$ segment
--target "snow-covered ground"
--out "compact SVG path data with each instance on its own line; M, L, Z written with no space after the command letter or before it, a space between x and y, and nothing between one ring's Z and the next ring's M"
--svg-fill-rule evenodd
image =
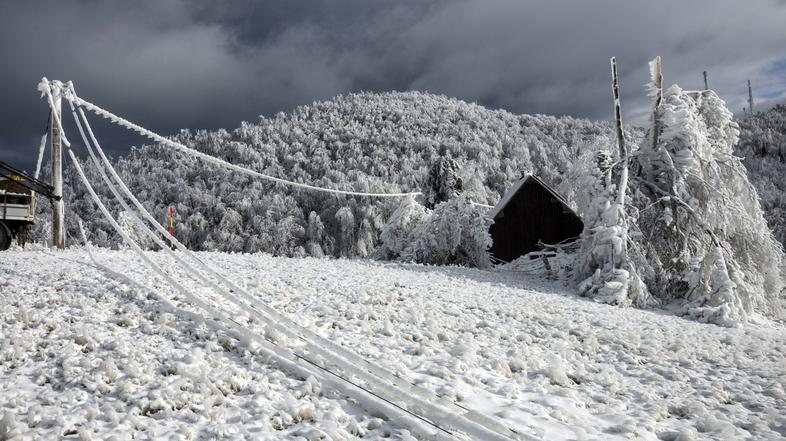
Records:
M761 318L737 330L701 324L660 312L615 308L572 296L568 287L527 272L490 271L344 260L290 259L258 255L199 253L206 260L236 282L307 328L379 365L478 412L495 417L532 439L591 440L784 439L786 432L786 327ZM332 439L412 439L398 421L385 421L380 415L333 391L316 378L300 378L208 322L199 321L185 311L196 311L128 251L98 251L95 257L113 272L92 266L84 249L64 251L9 251L0 256L0 439ZM208 291L178 271L165 254L149 252L149 256L219 308L234 311ZM252 331L263 333L258 323L245 323Z

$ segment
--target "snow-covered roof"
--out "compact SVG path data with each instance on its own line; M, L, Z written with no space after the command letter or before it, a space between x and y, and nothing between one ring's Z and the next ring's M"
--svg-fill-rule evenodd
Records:
M500 200L488 214L492 219L496 218L499 214L528 181L532 180L537 183L545 189L556 199L564 205L569 210L573 211L565 199L549 186L535 175L527 174L509 188Z
M518 192L525 182L529 176L526 176L515 183L509 188L497 204L488 212L488 216L493 219L499 214L510 201L514 195Z

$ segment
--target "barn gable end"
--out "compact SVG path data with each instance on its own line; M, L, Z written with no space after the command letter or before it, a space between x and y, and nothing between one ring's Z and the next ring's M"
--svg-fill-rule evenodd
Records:
M580 235L583 229L583 223L578 215L572 210L561 196L534 175L528 175L513 185L489 214L495 221L489 230L493 240L491 253L495 258L505 261L510 261L530 252L539 250L538 242L554 244Z

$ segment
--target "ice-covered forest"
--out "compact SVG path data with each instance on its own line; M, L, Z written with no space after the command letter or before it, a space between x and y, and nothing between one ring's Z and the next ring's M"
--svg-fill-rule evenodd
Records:
M764 112L760 112L747 116L739 121L741 132L736 154L744 158L744 163L748 171L748 175L752 183L756 186L768 224L772 229L777 239L786 247L786 105L780 104Z
M291 115L280 113L230 131L182 131L176 139L201 151L278 176L334 188L385 191L421 190L429 167L441 156L450 156L458 163L465 193L473 201L492 205L522 173L535 172L573 203L581 183L576 181L586 160L614 143L611 124L567 117L517 115L422 92L376 94L354 94L297 108ZM192 249L270 253L275 255L368 256L379 243L380 229L399 201L348 197L313 193L243 177L158 146L144 145L115 160L123 177L134 192L142 192L144 204L166 224L167 207L175 207L177 236ZM777 239L786 246L786 180L779 178L786 175L786 104L739 119L740 139L734 154L742 157L752 183L756 186L765 216ZM68 211L68 233L77 238L76 215L90 225L91 240L103 246L115 246L121 242L88 199L87 192L74 179L73 170L66 173L66 198L74 209ZM643 130L632 127L627 133L634 145L642 139ZM44 240L45 220L34 235ZM95 174L91 163L86 163L87 172Z
M465 196L476 203L494 204L513 182L526 173L535 172L572 202L578 185L576 176L597 151L613 142L613 129L609 123L547 116L515 115L503 110L491 110L455 99L418 92L372 94L353 94L297 108L290 114L280 114L242 125L233 131L182 131L176 139L202 152L276 176L330 188L380 192L421 191L430 167L443 156L457 162ZM242 176L159 146L144 145L115 160L119 173L150 211L159 214L164 225L168 207L174 206L176 236L191 249L236 252L264 252L284 256L369 256L380 243L380 231L401 200L348 197L305 191ZM68 235L78 238L77 216L88 225L89 239L100 246L116 246L120 241L90 200L71 168L65 172ZM85 161L87 176L100 179L92 164ZM629 134L634 140L641 137L641 131L633 128ZM39 232L45 231L47 223L43 221Z

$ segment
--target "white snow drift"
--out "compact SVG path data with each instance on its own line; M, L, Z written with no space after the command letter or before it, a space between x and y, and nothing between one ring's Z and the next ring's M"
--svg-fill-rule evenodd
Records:
M719 328L652 311L615 308L566 295L562 285L520 272L490 271L337 260L272 258L267 255L199 254L262 300L322 336L437 393L487 415L495 416L525 435L540 439L780 439L786 435L786 354L786 328L758 317L739 328ZM100 251L96 257L114 271L93 268L82 249L58 253L21 251L5 253L0 264L0 439L126 439L169 438L192 439L353 439L413 439L396 421L385 421L332 390L316 378L301 378L277 367L246 344L207 322L195 319L194 310L127 252ZM196 293L210 294L173 269L175 277ZM166 269L172 267L163 252L147 254ZM161 301L161 297L176 299L174 309ZM258 323L247 323L248 328L262 333ZM151 293L135 282L154 287ZM214 308L227 307L215 300Z

